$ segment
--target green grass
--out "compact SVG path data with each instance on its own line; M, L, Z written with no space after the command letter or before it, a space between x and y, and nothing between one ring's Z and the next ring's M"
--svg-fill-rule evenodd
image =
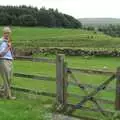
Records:
M31 120L48 120L42 116L46 116L47 111L49 114L51 111L51 106L55 100L51 98L42 96L35 96L30 94L26 94L15 92L13 93L17 96L17 100L15 101L0 100L0 104L1 108L0 107L0 112L2 115L0 118L3 120L7 120L9 117L9 120L20 120L22 119L27 120L31 118ZM84 68L97 69L101 69L105 66L111 71L115 71L116 67L120 66L120 58L116 57L89 57L91 58L87 59L84 57L74 57L66 56L65 60L68 62L68 66L71 67ZM15 60L14 63L14 72L18 72L37 75L42 75L55 77L55 65L53 64L34 62L21 61ZM25 78L20 78L14 77L12 84L19 87L29 88L31 89L56 93L56 82L43 81L39 81ZM107 79L110 76L98 75L92 75L76 72L74 74L81 83L85 83L94 85L98 85ZM115 97L115 91L111 92L108 92L102 91L96 95L97 98L101 98L108 99L114 101ZM85 95L83 91L78 88L71 85L69 85L68 90L69 93L71 93L79 95ZM88 112L84 112L88 116L97 117L95 116L102 118L103 116L99 113ZM76 98L70 97L68 97L69 104L70 103L77 103L81 100ZM104 104L100 104L105 108L112 110L114 110L114 105ZM84 111L78 110L73 114L79 115L83 115L83 112ZM109 86L115 87L115 81L113 81ZM87 106L93 106L90 102L84 105ZM47 103L48 104L50 105L49 109L45 107ZM51 58L55 59L55 56L49 56L49 58ZM94 89L87 89L89 93L90 92ZM73 81L70 78L69 81ZM50 117L52 116L47 116Z
M107 68L106 72L107 71L115 71L118 66L120 66L120 58L118 57L91 57L88 59L87 59L83 57L72 57L68 56L65 60L68 62L68 66L71 67L84 68L97 69L101 70L105 69L102 67L106 66ZM53 64L29 62L25 61L23 62L19 61L15 61L14 64L14 71L17 72L21 72L30 74L41 75L50 76L55 77L55 65ZM39 81L35 80L34 81L26 78L16 78L14 77L13 85L21 87L29 88L31 89L43 91L48 91L54 93L56 92L56 82ZM100 84L108 78L110 76L98 75L92 75L76 72L74 74L81 83L85 83L94 85L98 85ZM100 91L102 92L98 93L96 97L99 98L108 99L114 101L115 99L115 91L111 92ZM70 85L68 88L68 92L71 93L79 95L85 95L84 92L77 87ZM87 116L94 116L92 117L99 116L100 118L104 117L99 113L95 113L85 112ZM78 103L80 99L74 98L72 97L68 97L69 104L70 103ZM112 110L114 110L114 105L104 104L101 103L104 109L105 108ZM83 113L83 111L78 110L78 111L73 114L82 115ZM109 86L116 88L115 87L115 81L113 81ZM92 106L92 104L88 102L86 106ZM49 58L55 58L55 56L49 56ZM92 91L94 89L88 89L88 92ZM71 79L68 80L72 81ZM44 97L43 98L44 100ZM52 101L51 102L52 104Z
M98 57L94 57L90 59L86 59L83 57L66 57L66 61L68 62L68 66L71 67L80 68L84 68L104 70L104 66L108 67L107 68L106 71L113 71L115 72L117 67L120 66L120 62L119 64L120 58L115 57L117 58L108 57L110 58ZM41 63L29 62L23 61L25 62L15 61L14 64L14 71L16 72L29 73L27 74L41 75L55 77L56 73L55 72L55 65L53 64ZM13 78L16 80L13 83L13 84L18 85L25 87L25 86L31 88L38 89L36 90L42 89L48 91L55 92L56 90L56 84L55 82L39 81L33 80L35 81L25 78L24 79L18 78ZM97 75L93 75L85 74L77 72L73 74L83 83L93 84L94 85L98 85L102 82L106 80L109 76ZM72 86L68 89L72 92L76 93L78 90L79 92L79 88L75 88ZM114 82L109 86L113 86L114 88ZM68 80L72 81L71 79ZM54 58L54 56L51 57Z
M16 94L17 98L17 100L7 100L1 99L0 102L0 119L3 120L52 120L52 115L50 111L51 111L50 102L52 102L50 98L44 99L40 97L42 96L37 96L29 94L19 93L15 92L17 93L13 93ZM49 103L48 101L49 99Z
M120 38L115 38L105 35L104 34L99 32L95 33L94 31L87 31L79 29L72 29L54 28L46 28L28 27L12 27L13 31L13 37L12 35L13 41L13 46L19 48L17 47L23 48L30 47L34 48L43 47L75 47L100 48L119 48L120 46ZM2 27L0 27L0 34L2 34L1 31Z
M77 48L82 47L86 49L91 49L91 48L95 49L102 48L116 48L120 49L120 38L113 38L109 36L105 35L101 33L100 32L96 33L93 31L88 31L77 29L73 29L43 28L17 27L13 27L13 41L13 46L17 48L29 48L52 47L72 47ZM37 97L30 94L26 95L26 94L14 92L14 93L17 97L17 100L15 101L0 100L0 119L3 120L29 120L27 119L36 120L44 120L51 119L51 114L47 114L51 112L51 105L50 108L46 108L46 104L52 104L55 100L48 97L38 96ZM70 67L83 68L95 69L104 70L104 66L107 68L106 71L116 71L116 69L120 64L120 58L118 57L73 57L67 56L65 60L68 62L68 66ZM18 61L14 61L14 72L19 72L28 74L41 75L49 76L54 77L56 76L55 70L56 66L54 64L40 63L31 62L23 61L25 62ZM20 78L14 77L12 84L19 87L23 87L32 89L37 90L53 92L55 93L56 91L56 82L42 81L33 80L25 78ZM81 83L89 84L98 85L107 79L110 76L96 75L92 75L76 72L74 74ZM115 97L115 91L111 92L105 92L103 91L96 95L97 98L102 98L112 100L114 101ZM69 93L73 93L79 95L84 95L84 92L77 87L71 85L67 88ZM97 117L101 118L103 117L100 113L84 112L80 110L74 113L78 115L83 115ZM68 101L72 103L78 103L80 99L75 98L71 97L68 97ZM111 110L115 109L113 105L104 104L104 105L100 104L105 108L109 108ZM115 87L115 81L113 81L109 86ZM86 106L93 106L89 103L88 102ZM47 56L50 58L55 58L55 56ZM89 92L93 90L94 89L88 89ZM35 57L39 57L39 55L34 55ZM0 27L0 32L2 28L3 27ZM48 118L44 117L48 116Z

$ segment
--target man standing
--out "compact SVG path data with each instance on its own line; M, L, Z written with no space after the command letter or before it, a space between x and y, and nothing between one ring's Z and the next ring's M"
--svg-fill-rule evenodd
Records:
M12 76L12 66L13 68L12 64L13 56L12 58L11 46L11 42L10 44L9 40L11 33L11 29L8 27L4 27L3 30L3 36L0 40L1 44L0 45L0 74L3 80L4 84L4 94L6 98L10 99L14 99L16 98L12 96L11 93L11 85L10 87Z

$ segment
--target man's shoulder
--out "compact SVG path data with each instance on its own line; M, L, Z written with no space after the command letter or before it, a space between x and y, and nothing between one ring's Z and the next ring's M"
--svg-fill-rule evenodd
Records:
M0 38L0 44L3 42L3 38Z
M2 46L6 45L6 41L2 38L0 38L0 47L2 44Z

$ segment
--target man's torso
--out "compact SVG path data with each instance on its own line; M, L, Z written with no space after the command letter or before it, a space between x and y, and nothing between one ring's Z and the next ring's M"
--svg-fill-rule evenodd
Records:
M1 52L5 49L7 49L8 45L7 39L6 41L4 38L1 38L0 41L0 52ZM12 54L10 50L9 50L3 55L5 56L0 57L0 59L5 59L12 60L13 59Z

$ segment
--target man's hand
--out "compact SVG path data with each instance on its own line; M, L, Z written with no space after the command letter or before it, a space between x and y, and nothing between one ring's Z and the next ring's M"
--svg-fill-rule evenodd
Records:
M12 43L8 42L8 47L11 48L11 44Z

